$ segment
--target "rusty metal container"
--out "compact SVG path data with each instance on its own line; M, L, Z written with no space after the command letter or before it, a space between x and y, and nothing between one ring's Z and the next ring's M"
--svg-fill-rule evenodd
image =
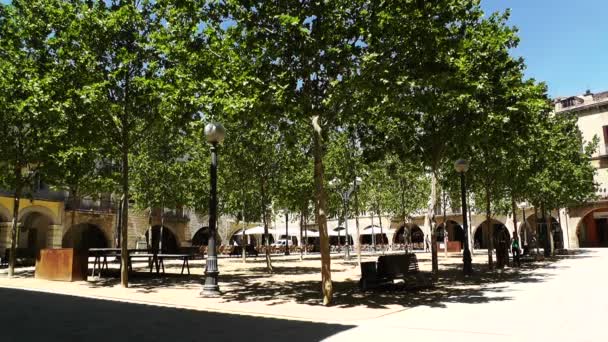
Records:
M71 248L64 248L60 249L41 249L37 257L35 271L35 277L39 279L63 281L71 281L86 280L88 271L88 252L85 250L79 250Z

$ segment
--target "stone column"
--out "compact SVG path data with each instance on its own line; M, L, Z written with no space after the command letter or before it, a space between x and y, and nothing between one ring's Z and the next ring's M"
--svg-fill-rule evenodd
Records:
M49 248L61 248L62 246L63 230L63 225L49 225L49 227L47 233L47 240L46 247Z

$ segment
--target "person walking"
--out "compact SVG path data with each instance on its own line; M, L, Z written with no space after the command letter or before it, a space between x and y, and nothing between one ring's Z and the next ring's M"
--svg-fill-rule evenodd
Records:
M516 264L518 268L519 266L520 268L520 253L519 242L517 236L516 236L514 237L513 237L511 245L511 252L512 250L514 264Z
M429 252L430 250L430 242L429 235L426 235L425 238L425 252Z

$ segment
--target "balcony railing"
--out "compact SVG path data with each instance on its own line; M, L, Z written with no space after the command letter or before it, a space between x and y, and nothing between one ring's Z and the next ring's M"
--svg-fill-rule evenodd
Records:
M81 199L70 199L65 201L65 209L70 210L88 212L100 212L111 213L116 212L118 203L110 200L103 200Z

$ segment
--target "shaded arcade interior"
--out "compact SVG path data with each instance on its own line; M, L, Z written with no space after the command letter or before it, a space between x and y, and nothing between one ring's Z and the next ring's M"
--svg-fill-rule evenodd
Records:
M608 209L599 209L591 212L584 216L577 228L576 232L580 247L608 247Z
M410 244L413 249L424 250L424 234L422 230L419 226L414 224L409 223L399 227L393 236L393 244Z
M489 233L490 227L492 228L493 242L493 247L495 248L501 243L510 244L511 236L508 230L504 224L499 221L495 220L491 220L488 225L487 219L486 221L477 226L473 235L473 245L475 249L488 249L490 245L489 242Z
M163 226L157 225L145 232L145 237L148 248L154 253L158 252L165 253L177 253L179 249L178 246L177 239L175 235L170 228Z
M83 223L72 226L64 235L62 239L62 248L73 248L83 250L93 248L109 248L109 240L101 229L95 225L87 223Z

